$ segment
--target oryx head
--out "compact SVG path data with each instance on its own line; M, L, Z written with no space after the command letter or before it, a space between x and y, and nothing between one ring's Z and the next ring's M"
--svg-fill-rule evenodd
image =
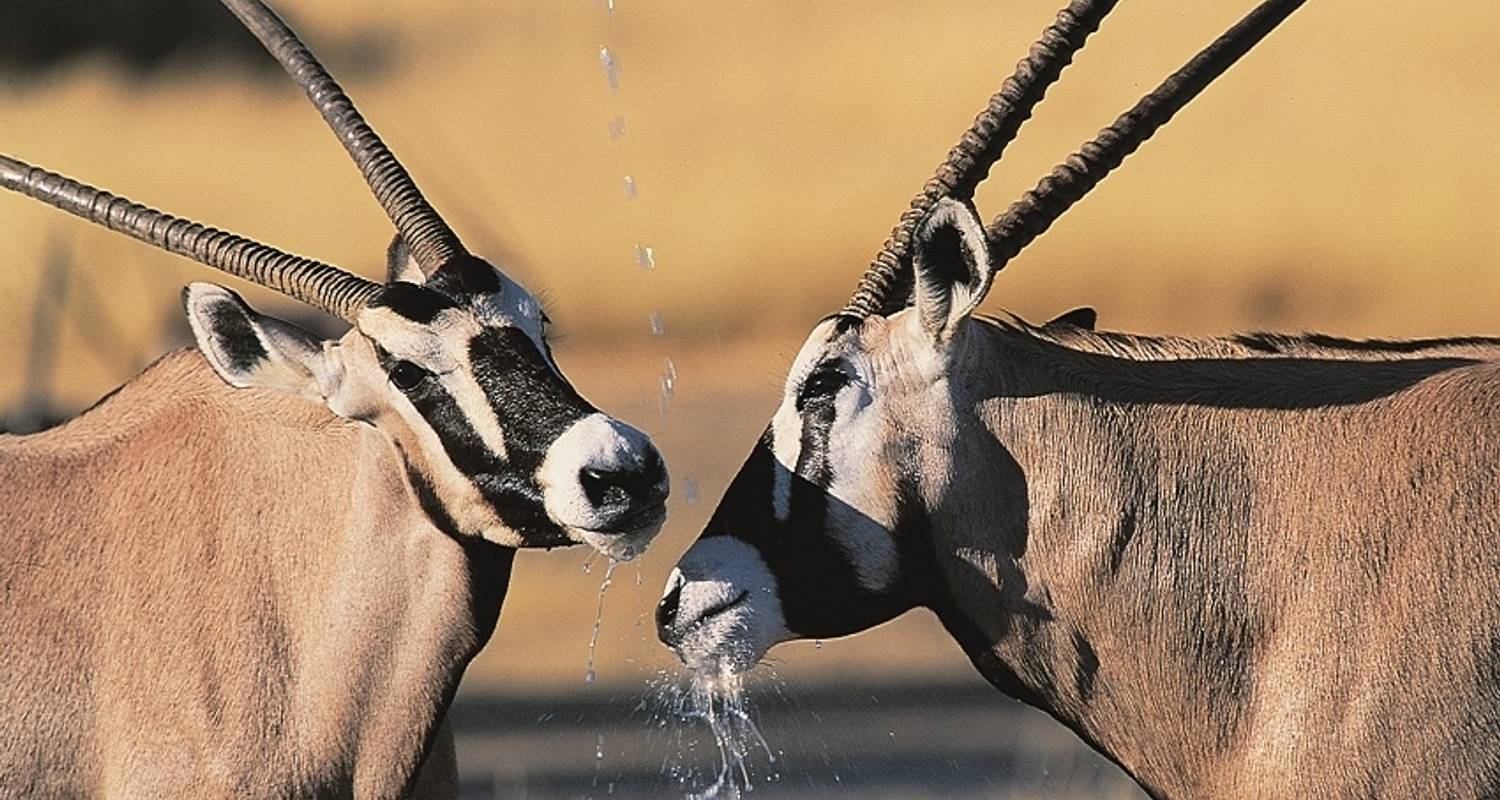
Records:
M554 361L545 337L548 320L534 297L496 268L468 252L330 76L289 28L258 0L223 0L302 86L348 150L397 229L385 284L377 284L342 270L148 208L0 155L0 183L84 218L310 303L351 323L349 332L335 341L323 341L287 323L256 313L228 288L196 283L185 292L185 305L198 346L214 369L229 385L291 392L315 399L342 417L369 423L387 435L402 456L416 497L436 525L455 536L477 537L510 547L549 547L583 541L616 558L634 557L661 526L668 487L663 461L645 434L595 409L570 385Z
M778 410L697 541L679 561L657 610L658 634L689 666L747 669L780 640L834 637L868 628L917 605L935 602L930 530L960 516L950 506L964 503L965 470L986 468L961 455L979 398L966 384L987 365L973 363L975 326L969 316L987 293L995 273L1213 79L1298 6L1301 0L1269 0L1055 170L987 228L981 223L968 199L1044 92L1115 3L1077 0L1062 11L930 180L864 276L847 307L817 325L792 364Z

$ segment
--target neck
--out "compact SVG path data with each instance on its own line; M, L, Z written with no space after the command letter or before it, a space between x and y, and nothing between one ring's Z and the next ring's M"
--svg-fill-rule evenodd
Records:
M161 745L191 749L213 740L202 759L245 769L244 790L252 794L320 794L355 789L385 797L409 786L469 662L493 633L509 577L512 550L448 537L431 523L411 493L400 458L385 437L367 425L347 422L302 399L223 385L195 351L168 356L99 407L54 431L5 443L0 471L11 489L32 482L57 501L43 508L0 510L0 527L34 564L66 564L78 581L37 574L36 592L61 582L89 586L70 608L69 630L83 629L81 669L93 671L97 696L75 699L98 708L132 708L121 731L100 730L99 739L113 748L169 717L188 739ZM190 730L197 724L213 732L205 738Z
M1392 730L1418 730L1429 718L1491 719L1490 704L1452 703L1448 691L1481 673L1468 663L1490 638L1489 601L1459 603L1432 591L1430 563L1463 564L1453 575L1488 576L1496 559L1467 532L1493 513L1493 492L1463 489L1486 470L1440 454L1464 452L1490 428L1487 384L1459 396L1459 371L1476 360L1443 355L1385 362L1311 357L1236 360L1193 353L1149 353L1139 359L1073 351L1028 339L1001 352L977 347L961 373L980 383L953 390L974 400L954 403L953 463L964 465L962 484L932 504L932 538L941 572L933 605L982 673L996 685L1058 717L1159 797L1305 796L1319 789L1330 796L1359 796L1359 785L1433 786L1432 770L1464 770L1488 756L1459 753L1422 763L1411 775L1371 774ZM1421 542L1425 557L1409 563L1398 559L1406 542ZM1438 615L1446 626L1402 623ZM1431 405L1450 417L1411 412ZM1407 566L1419 577L1402 587Z

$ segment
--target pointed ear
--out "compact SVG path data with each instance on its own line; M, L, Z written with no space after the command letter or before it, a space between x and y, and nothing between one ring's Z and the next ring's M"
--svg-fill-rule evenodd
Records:
M407 245L398 232L393 238L387 249L387 284L399 281L421 285L425 283L427 278L413 258Z
M301 328L255 312L236 293L216 285L198 282L188 285L183 294L185 308L197 345L216 372L229 384L238 388L258 387L272 389L323 400L333 393L343 375L336 354L324 348L322 341Z
M923 325L936 342L945 341L960 320L968 316L983 299L992 282L993 269L983 225L971 205L946 197L940 199L916 230L912 241L915 305Z
M1095 329L1097 318L1097 313L1095 309L1086 305L1066 312L1047 322L1042 328L1047 329L1056 329L1070 327L1078 328L1091 331Z

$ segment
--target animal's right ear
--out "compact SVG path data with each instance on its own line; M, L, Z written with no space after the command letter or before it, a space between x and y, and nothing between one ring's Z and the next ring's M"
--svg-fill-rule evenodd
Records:
M1043 325L1044 329L1057 329L1070 327L1093 331L1097 321L1097 311L1091 307L1085 306L1070 310L1054 318Z
M409 248L398 232L393 238L387 249L387 284L399 281L421 285L426 282L426 277L412 256Z
M297 326L255 312L233 291L208 283L194 282L184 290L183 299L189 322L199 349L221 378L236 388L256 387L272 389L323 400L331 396L342 379L343 370L336 354L324 348L323 341Z
M950 198L940 198L915 232L911 241L915 280L914 292L916 309L924 327L937 343L946 341L959 321L969 315L985 297L992 282L994 272L984 228L972 206Z

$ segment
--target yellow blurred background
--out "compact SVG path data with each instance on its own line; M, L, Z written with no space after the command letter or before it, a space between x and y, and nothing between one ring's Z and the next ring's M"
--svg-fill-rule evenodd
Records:
M601 690L631 692L672 661L651 635L650 610L669 565L690 541L775 405L781 374L811 323L839 305L911 196L1060 6L1059 0L747 2L558 0L504 2L327 0L279 4L469 244L545 296L563 337L558 358L588 397L648 429L662 445L674 473L673 517L654 552L614 573L596 657ZM1382 338L1500 332L1492 310L1500 296L1500 4L1462 0L1426 4L1315 0L1222 78L1004 272L987 303L1038 321L1079 304L1097 307L1103 328L1198 335L1266 328ZM39 74L0 76L0 151L153 205L378 277L390 227L324 124L289 80L202 60L142 75L97 55ZM263 310L301 313L291 304L11 194L0 196L5 268L0 271L0 409L17 409L38 392L65 412L82 408L184 337L177 293L188 280L226 281ZM1153 0L1122 3L1053 90L976 200L991 216L1254 4ZM603 567L576 550L522 557L496 640L472 669L466 687L581 691ZM969 675L970 667L928 616L915 613L882 630L826 646L790 645L775 651L784 677ZM390 43L391 53L368 64L344 43L366 36ZM601 46L618 62L618 92L607 82ZM47 296L65 297L62 312L35 308ZM661 396L669 359L677 380L671 397ZM655 268L637 263L650 246Z

